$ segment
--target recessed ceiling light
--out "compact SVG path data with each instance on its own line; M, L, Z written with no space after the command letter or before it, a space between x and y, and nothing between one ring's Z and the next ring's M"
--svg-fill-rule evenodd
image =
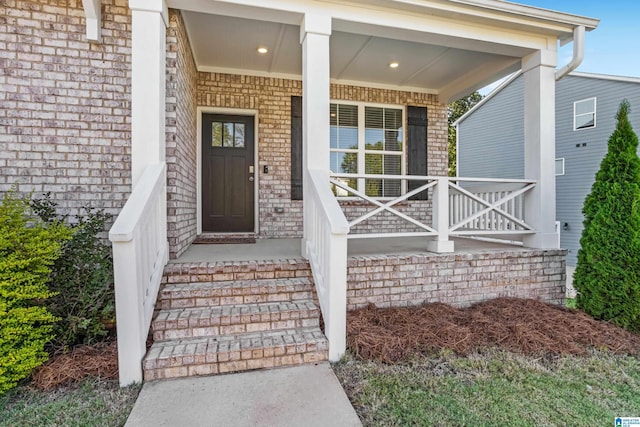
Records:
M258 47L257 50L258 53L263 54L269 53L268 52L268 48L264 47Z
M391 62L389 65L389 67L394 69L399 67L399 63L397 62Z

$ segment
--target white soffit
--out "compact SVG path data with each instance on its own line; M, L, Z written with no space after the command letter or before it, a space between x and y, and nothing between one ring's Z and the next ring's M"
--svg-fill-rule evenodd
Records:
M331 48L331 58L330 71L332 80L353 83L374 84L380 87L392 87L436 93L453 81L476 77L468 71L481 67L491 69L493 74L507 68L511 69L513 64L519 61L519 56L512 56L453 48L445 46L335 30L330 38ZM299 27L295 25L202 13L182 11L197 66L200 71L211 71L297 78L301 77L301 46L299 42ZM270 51L263 55L256 53L259 46L266 46ZM389 67L390 62L398 62L399 66L395 70Z

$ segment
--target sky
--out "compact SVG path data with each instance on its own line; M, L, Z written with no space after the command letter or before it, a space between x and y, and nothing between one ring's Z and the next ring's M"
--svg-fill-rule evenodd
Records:
M585 56L583 62L575 71L623 76L640 77L640 0L514 0L518 3L594 18L600 19L600 23L596 29L585 34ZM572 56L572 42L559 49L558 69L569 62ZM487 93L498 84L493 84L480 92Z

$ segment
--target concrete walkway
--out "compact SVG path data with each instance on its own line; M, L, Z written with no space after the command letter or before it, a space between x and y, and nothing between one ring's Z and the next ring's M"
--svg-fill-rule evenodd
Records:
M188 426L192 427L207 426L233 427L258 426L362 426L360 421L328 363L318 364L213 376L149 382L145 383L125 426L129 427L148 426Z

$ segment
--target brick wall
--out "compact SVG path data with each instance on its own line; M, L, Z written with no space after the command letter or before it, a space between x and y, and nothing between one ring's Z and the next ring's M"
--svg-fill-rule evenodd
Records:
M302 82L293 80L200 72L198 76L198 105L208 107L233 108L257 110L259 118L258 132L259 214L261 237L300 237L302 233L302 201L290 201L290 96L301 95ZM331 84L331 99L390 104L427 106L429 122L428 137L428 170L431 175L447 175L447 123L445 106L438 103L436 95ZM386 213L357 227L354 231L372 230L383 231L399 230L403 225ZM430 222L430 201L405 203L400 210ZM342 206L348 218L353 218L370 208L360 203L348 202ZM261 172L264 165L269 165L269 174ZM284 208L282 214L275 213L275 208ZM405 227L406 231L416 229L411 227Z
M177 258L195 238L197 233L197 115L196 92L197 71L180 11L170 9L169 14L169 26L167 30L166 121L166 153L168 184L167 191L167 206L168 236L171 258Z
M514 249L491 252L457 252L453 254L431 254L395 255L350 257L348 261L348 283L347 300L348 310L360 308L372 303L379 307L418 305L425 302L442 302L458 306L466 306L477 302L499 297L509 297L532 298L555 304L564 304L565 290L565 250Z
M50 192L65 213L78 214L82 206L101 207L114 214L118 213L130 192L130 18L127 0L102 0L102 43L89 43L85 36L85 20L81 0L51 0L45 1L5 0L0 3L0 139L0 191L6 191L15 183L21 192Z

